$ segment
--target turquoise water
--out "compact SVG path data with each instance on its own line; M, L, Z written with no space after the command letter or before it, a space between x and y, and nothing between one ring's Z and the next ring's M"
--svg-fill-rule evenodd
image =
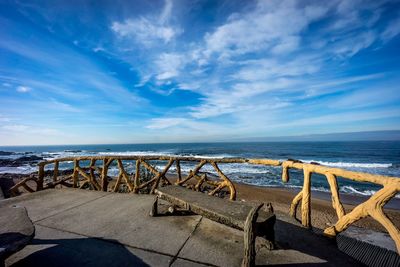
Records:
M294 142L230 143L160 144L139 144L105 145L36 146L14 147L0 147L0 151L9 151L15 153L11 155L0 156L0 159L17 158L26 155L34 155L48 159L59 157L89 155L161 155L207 157L216 157L220 158L227 157L266 158L284 160L290 158L309 162L313 161L327 166L343 168L351 170L383 175L400 177L400 142L394 141L384 141L380 142ZM280 176L280 168L245 164L222 164L220 167L229 178L238 182L263 186L277 186L300 187L302 183L302 174L295 170L291 171L291 178L289 184L282 184ZM355 194L370 195L380 188L374 185L349 181L344 179L339 179L341 192ZM0 167L0 172L29 173L36 170L36 166L28 164L16 167ZM312 183L313 190L328 191L328 187L325 177L313 174ZM188 171L193 168L193 164L183 163L182 167L183 171ZM134 162L127 162L128 171L134 171ZM61 168L70 168L72 163L61 164ZM211 166L206 166L201 170L212 172ZM116 173L116 165L110 169L111 174ZM152 162L157 166L162 167L161 162ZM175 168L171 168L172 173Z

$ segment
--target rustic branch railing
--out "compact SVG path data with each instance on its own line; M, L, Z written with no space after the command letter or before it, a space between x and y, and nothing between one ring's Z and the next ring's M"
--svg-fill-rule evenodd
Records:
M176 170L176 179L175 184L187 187L202 192L202 186L206 184L213 189L207 194L214 195L226 188L231 200L236 200L236 190L234 184L221 170L218 165L222 163L242 163L282 167L282 181L289 182L289 169L303 170L304 178L302 190L295 196L291 204L289 212L291 216L296 217L296 210L301 200L301 222L304 227L311 227L311 179L312 173L324 175L327 179L332 196L332 205L336 212L339 221L324 230L325 235L333 237L347 229L349 225L365 217L370 216L383 225L396 244L398 252L400 253L400 231L384 213L383 206L400 191L400 178L383 176L357 172L311 164L293 160L282 161L266 159L222 158L224 159L185 157L151 156L85 156L83 157L59 158L39 163L38 178L30 177L16 184L10 191L15 194L21 186L29 192L33 192L55 187L58 185L77 188L83 188L88 187L93 190L118 192L122 184L126 185L128 192L137 193L142 189L148 188L151 194L161 183L172 184L166 175L171 167L175 162ZM383 186L383 188L379 190L366 201L360 204L346 214L340 199L337 176L359 182L367 182ZM59 167L61 162L74 162L73 173L67 177L59 176ZM116 162L119 172L113 187L109 186L108 170L112 162ZM220 179L210 179L206 173L199 176L200 169L209 163ZM184 178L181 169L181 162L194 162L198 164ZM52 181L45 182L45 165L54 164ZM125 161L135 161L135 173L130 175L126 171L124 165ZM141 166L153 174L153 178L146 181L141 179L140 170ZM167 163L161 171L151 165L148 161L166 161ZM36 182L36 190L30 187L27 183L32 181ZM88 166L80 166L83 161L89 162ZM99 161L102 167L97 166Z

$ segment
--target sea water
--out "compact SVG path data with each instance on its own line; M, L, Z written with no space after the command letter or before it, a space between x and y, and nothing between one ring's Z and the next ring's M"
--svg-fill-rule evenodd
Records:
M143 144L97 145L36 146L0 147L0 151L6 151L15 152L11 155L0 156L0 159L15 159L22 156L33 155L49 159L64 157L90 155L142 155L184 156L199 157L226 158L266 158L282 160L295 159L307 162L316 162L322 165L375 174L400 177L400 141L369 141L367 142L257 142L235 143L199 143ZM260 186L277 187L286 187L301 188L303 181L301 171L291 170L289 183L284 184L281 179L281 168L267 166L244 164L220 164L220 169L233 181ZM339 178L340 192L361 195L370 195L379 190L379 186L367 183L361 183ZM312 190L329 192L329 186L324 176L313 174L312 179ZM0 173L10 172L15 173L29 173L37 170L37 166L24 165L16 167L0 167ZM194 163L183 163L180 164L183 172L187 172L194 167ZM128 172L134 172L134 162L126 162ZM213 173L213 168L209 165L205 165L200 171ZM72 162L60 164L61 169L72 168ZM117 174L117 167L115 163L110 169L111 176ZM161 169L165 163L155 161L151 163ZM171 174L176 170L173 165L170 170Z

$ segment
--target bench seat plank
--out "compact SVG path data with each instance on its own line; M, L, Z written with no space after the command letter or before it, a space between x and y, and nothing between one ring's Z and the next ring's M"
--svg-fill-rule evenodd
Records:
M180 186L166 186L158 188L155 192L159 197L159 198L167 201L174 205L179 206L186 209L215 221L240 230L244 230L246 219L249 213L254 207L254 205L242 202L229 200L207 195L207 194L190 190ZM272 212L268 212L261 210L258 216L257 222L264 222L275 216Z

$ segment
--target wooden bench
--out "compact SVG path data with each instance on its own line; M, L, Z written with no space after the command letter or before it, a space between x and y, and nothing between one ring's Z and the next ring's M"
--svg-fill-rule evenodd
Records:
M272 207L270 203L266 205L262 203L254 205L237 201L232 201L208 195L204 193L193 191L180 186L171 185L162 187L155 190L156 196L150 212L151 217L158 214L157 208L158 204L158 198L169 202L173 205L202 216L222 224L244 231L244 254L242 266L254 266L255 260L255 240L256 236L264 237L269 245L269 249L273 249L274 243L274 226L276 219Z

